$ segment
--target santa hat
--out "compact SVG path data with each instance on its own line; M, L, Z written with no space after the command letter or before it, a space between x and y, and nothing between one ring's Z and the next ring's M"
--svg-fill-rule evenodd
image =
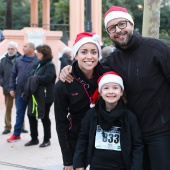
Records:
M105 27L107 27L107 23L112 20L118 18L124 18L128 20L133 24L134 24L134 22L131 15L128 13L127 9L122 7L117 6L113 6L105 13L104 18Z
M83 33L79 33L76 38L75 43L73 45L73 53L74 57L76 56L77 52L81 46L87 43L94 43L98 48L99 56L101 56L101 49L100 45L98 41L99 39L99 35L95 34L97 33L89 32L81 32Z
M122 79L116 72L110 71L111 72L107 72L103 74L103 75L99 77L98 82L98 89L99 93L100 93L102 86L107 83L115 83L119 84L122 89L124 90L123 80Z
M91 108L94 107L97 100L99 96L99 94L101 91L102 86L107 83L115 83L119 84L123 91L124 89L124 87L122 78L115 72L113 71L109 71L111 72L107 72L103 74L103 75L99 77L97 82L98 84L98 90L97 88L93 94L92 99L90 106Z

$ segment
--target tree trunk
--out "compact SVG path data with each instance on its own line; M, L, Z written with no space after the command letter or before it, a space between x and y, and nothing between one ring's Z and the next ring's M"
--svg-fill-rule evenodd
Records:
M160 20L160 8L161 0L144 0L144 5L143 22L142 35L148 37L150 37L159 38L159 34Z
M13 19L12 16L13 18L12 12L12 8L13 0L6 0L6 29L12 29L13 27Z

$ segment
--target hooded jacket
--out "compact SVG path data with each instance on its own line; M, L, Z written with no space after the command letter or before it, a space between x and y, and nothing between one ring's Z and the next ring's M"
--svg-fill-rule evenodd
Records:
M98 61L98 65L94 68L94 78L89 81L85 76L81 70L79 69L77 61L73 63L72 70L72 74L74 77L74 79L72 83L62 82L60 80L56 83L55 88L55 100L54 104L55 110L56 128L60 145L63 157L63 161L64 165L72 165L73 157L77 140L78 134L80 130L81 119L89 108L90 108L91 98L91 97L97 86L97 80L99 76L105 72L105 71Z
M114 51L110 56L108 56L104 65L108 66L120 75L124 81L125 91L128 107L131 110L137 115L143 135L147 135L161 132L167 130L169 130L170 126L170 103L169 105L170 97L170 47L163 42L157 39L151 38L147 38L143 37L134 31L132 39L128 48L126 49L120 49L119 47L115 47L119 50Z

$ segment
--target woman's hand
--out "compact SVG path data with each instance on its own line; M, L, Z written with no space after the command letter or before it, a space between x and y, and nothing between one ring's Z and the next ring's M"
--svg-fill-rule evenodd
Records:
M64 166L63 169L64 170L74 170L72 165L68 166Z
M10 94L14 99L16 95L15 91L10 91Z
M62 82L66 82L65 81L69 83L73 82L74 77L70 74L72 70L72 66L71 65L67 65L69 66L66 66L62 69L60 73L59 78Z

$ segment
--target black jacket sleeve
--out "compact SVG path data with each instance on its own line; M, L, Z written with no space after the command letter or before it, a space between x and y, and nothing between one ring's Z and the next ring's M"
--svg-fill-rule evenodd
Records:
M17 62L15 62L15 64L13 66L10 78L9 85L9 90L11 91L15 91L16 89L16 80L18 72L17 67Z
M138 121L136 117L133 113L129 112L130 120L131 118L130 124L132 145L131 166L131 170L142 170L143 168L143 149L144 147L142 139L141 131L139 126Z
M0 86L4 87L3 86L4 82L4 73L3 69L2 62L0 62Z
M90 126L91 128L90 124L95 124L95 122L92 118L94 113L92 112L94 112L91 108L85 115L82 119L81 124L81 129L78 139L76 147L76 150L74 156L73 163L73 167L76 168L86 168L88 164L88 153L89 147L88 149L89 144L90 128L91 130Z
M67 117L68 115L68 110L69 102L68 91L66 87L65 88L66 83L64 83L59 80L56 84L55 87L55 95L54 108L56 124L56 128L58 136L59 142L61 148L63 159L63 164L69 166L67 165L72 165L74 151L72 151L71 145L69 139L69 131L70 123Z

